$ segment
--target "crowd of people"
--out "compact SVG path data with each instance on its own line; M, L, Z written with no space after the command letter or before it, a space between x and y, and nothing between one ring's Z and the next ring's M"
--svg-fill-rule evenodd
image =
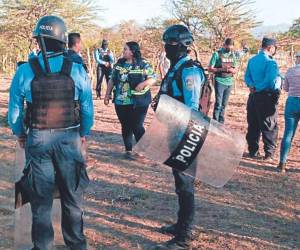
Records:
M86 67L81 56L82 42L79 33L71 33L66 37L67 30L63 20L55 16L45 16L38 21L32 35L37 41L40 53L31 53L28 62L19 66L11 83L8 122L21 147L25 148L27 165L34 181L28 191L32 214L32 240L35 250L46 250L54 239L54 234L51 221L51 212L55 184L59 189L62 208L62 230L65 242L69 249L78 250L87 250L87 242L83 230L83 223L81 203L82 194L89 182L84 158L81 152L81 146L86 140L94 123L92 90ZM109 47L108 41L104 39L100 48L95 49L94 54L97 65L97 74L96 97L102 99L101 91L104 77L107 84L106 92L103 99L106 106L112 99L116 113L121 125L126 157L133 160L136 156L133 151L133 136L137 143L145 133L144 122L152 98L150 88L157 81L157 77L151 65L142 55L139 43L132 41L125 43L122 57L117 60ZM276 51L276 40L269 38L263 38L260 52L249 60L244 79L249 90L247 109L248 132L246 137L248 144L249 158L259 158L259 142L261 134L264 144L264 160L269 160L273 158L277 143L278 131L278 102L282 86L278 66L273 57ZM168 27L163 34L164 51L160 59L160 66L162 81L158 96L165 94L183 103L192 109L198 111L201 98L201 91L206 79L202 66L190 58L190 47L194 41L193 35L186 26L178 24ZM174 236L168 242L154 247L154 249L190 249L195 210L194 179L173 168L174 181L179 207L176 223L161 227L158 232ZM221 123L225 123L225 113L234 80L239 58L247 49L237 54L234 50L234 40L227 37L222 48L214 52L209 63L208 71L214 74L215 103L212 118ZM300 116L300 52L296 57L296 65L287 72L283 88L289 95L285 109L285 131L281 146L280 162L277 169L285 173L288 155ZM27 111L24 116L25 102Z

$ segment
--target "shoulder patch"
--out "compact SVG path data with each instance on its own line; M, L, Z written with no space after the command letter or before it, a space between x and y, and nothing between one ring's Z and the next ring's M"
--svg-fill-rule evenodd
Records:
M186 86L187 90L191 90L190 91L194 88L194 77L192 76L187 76L185 79Z

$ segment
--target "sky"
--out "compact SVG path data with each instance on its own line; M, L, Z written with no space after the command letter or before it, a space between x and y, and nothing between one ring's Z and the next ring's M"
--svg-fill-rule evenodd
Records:
M150 18L159 16L168 18L168 13L165 6L166 0L99 0L99 5L105 10L99 23L99 25L109 27L117 24L124 20L131 20L133 19L141 23ZM292 21L300 16L300 0L257 0L253 5L253 9L257 10L257 16L260 21L263 21L263 25L276 25L284 23L288 24L292 24Z

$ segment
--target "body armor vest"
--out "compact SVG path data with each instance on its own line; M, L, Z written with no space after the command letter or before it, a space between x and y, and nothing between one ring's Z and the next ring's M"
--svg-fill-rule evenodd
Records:
M29 60L29 63L33 71L35 76L31 83L32 103L27 103L26 119L26 123L29 128L42 129L51 129L66 128L79 125L80 121L79 102L74 101L75 91L75 85L73 80L70 75L73 63L66 58L64 58L61 72L57 73L46 74L42 69L42 68L37 57Z
M183 86L182 78L182 73L184 68L194 67L194 66L202 70L203 73L205 78L204 83L201 88L201 93L199 101L199 106L198 110L207 115L209 111L211 102L210 102L212 90L210 83L207 76L205 75L205 71L200 62L190 59L178 67L171 78L168 74L172 71L170 69L167 74L163 80L161 86L158 96L161 94L165 94L183 103L184 103ZM182 94L181 96L174 96L172 83L175 79L176 83L176 84L178 88ZM154 99L160 98L156 96ZM158 100L154 100L154 102L156 101Z
M221 65L218 67L215 68L230 67L234 67L234 60L233 53L230 54L229 57L226 58L224 57L222 52L220 51L218 51L218 54L221 61ZM233 75L232 73L222 72L218 72L214 75L217 77L225 78L229 77L233 77Z
M101 56L102 60L106 62L110 62L110 58L109 53L110 55L110 50L105 51L102 49L98 49L98 51Z

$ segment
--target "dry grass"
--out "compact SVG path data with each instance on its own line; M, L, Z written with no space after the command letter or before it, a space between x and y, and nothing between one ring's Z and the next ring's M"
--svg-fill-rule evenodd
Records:
M123 158L123 148L119 124L112 105L105 107L102 102L97 100L95 104L95 125L89 141L89 154L88 161L91 184L87 192L85 200L85 209L86 233L91 249L148 249L155 244L169 239L169 237L159 234L156 229L166 223L170 223L175 220L177 205L177 200L174 190L173 178L169 168L146 160L139 162L130 161ZM299 159L300 143L300 137L298 132L294 141L289 163L291 169L284 177L275 171L277 161L271 162L254 161L244 158L231 181L223 189L216 189L197 182L197 207L194 249L300 249L300 163ZM4 90L0 95L0 159L0 249L11 249L13 238L13 190L14 142L9 130L5 125L4 119L7 108L7 94ZM246 131L246 109L245 105L247 97L246 90L240 90L237 95L231 96L226 122L229 126L244 132ZM283 133L283 98L282 96L280 111L280 138ZM151 110L146 121L148 125L153 115Z

